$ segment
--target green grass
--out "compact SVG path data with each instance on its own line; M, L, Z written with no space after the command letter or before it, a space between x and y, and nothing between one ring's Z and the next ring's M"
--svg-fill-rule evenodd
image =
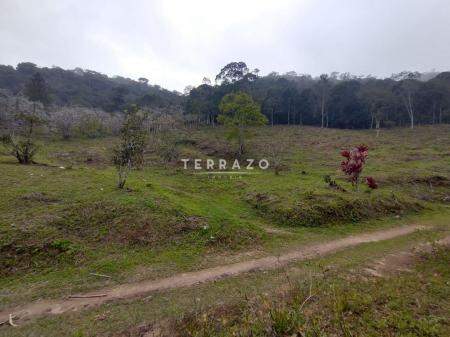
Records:
M41 138L41 150L35 160L49 165L20 166L9 156L0 156L0 259L2 266L0 282L0 307L6 307L43 297L59 297L66 294L129 281L166 276L174 273L202 268L220 263L243 251L254 251L260 255L276 253L302 244L395 225L419 214L440 216L448 219L448 205L443 201L448 195L450 171L450 126L420 127L413 131L405 129L385 130L377 139L372 131L327 130L305 127L282 127L257 129L250 143L248 156L257 159L270 156L266 149L273 143L283 149L279 153L287 169L277 176L270 170L236 179L211 179L182 170L182 163L162 164L155 151L148 151L146 167L132 173L127 183L128 190L121 191L115 188L116 174L110 163L110 148L117 140L112 138L59 140ZM226 141L223 128L216 128L176 134L180 157L228 158L233 149ZM366 142L370 149L368 162L363 175L372 175L380 184L380 189L370 192L363 188L355 192L339 171L340 149ZM344 193L329 188L322 179L327 173L348 191ZM292 234L266 232L268 227L279 227ZM113 279L102 279L91 275L92 272L110 275ZM436 185L432 177L442 177Z
M308 294L310 284L316 297L305 306L302 315L293 314L293 318L300 317L301 321L293 323L304 323L306 317L309 328L314 318L319 319L323 327L330 327L340 335L334 320L333 291L349 304L341 303L360 313L346 317L345 321L357 335L370 335L373 324L364 320L375 316L379 322L391 317L408 318L416 308L411 306L415 297L419 297L423 308L415 313L422 322L433 322L434 317L448 317L448 286L449 282L448 265L448 255L433 255L425 260L419 259L412 273L393 275L381 280L364 278L362 270L384 256L409 249L423 242L434 240L448 235L448 223L444 217L413 218L414 222L436 224L436 229L416 233L390 240L364 244L321 258L291 264L287 267L270 271L250 273L197 286L192 288L154 293L147 297L110 303L88 310L56 316L48 316L13 329L8 327L0 328L0 336L99 336L142 336L143 332L161 324L166 336L228 336L233 331L242 331L243 335L248 329L266 324L279 324L287 312L297 309ZM277 323L273 322L269 313L274 310L281 310ZM400 334L388 334L383 330L384 334L371 334L375 336ZM438 326L444 326L445 321L440 319ZM379 303L386 303L388 311ZM379 302L387 297L388 302ZM442 312L435 309L442 308Z
M239 336L370 336L424 336L435 337L448 335L450 308L449 296L450 292L450 272L448 268L450 261L450 249L439 247L436 251L418 256L413 271L378 279L333 272L316 276L309 281L305 280L291 285L288 290L276 295L261 295L252 301L243 301L224 307L217 307L201 312L195 312L172 324L172 330L164 336Z

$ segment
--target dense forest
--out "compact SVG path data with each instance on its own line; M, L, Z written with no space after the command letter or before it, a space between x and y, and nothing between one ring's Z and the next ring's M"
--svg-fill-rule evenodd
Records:
M219 112L218 104L223 96L234 91L244 91L251 95L261 106L262 111L267 117L270 124L300 124L339 128L368 128L442 123L450 121L450 72L421 74L417 72L402 72L384 80L369 76L360 77L345 73L324 74L316 78L308 75L291 72L281 75L274 72L262 77L258 76L258 69L251 71L244 62L234 62L225 66L216 77L214 87L207 78L202 85L191 90L185 106L186 113L200 115L209 123L214 123Z
M73 70L65 70L59 67L41 68L31 62L19 63L16 67L0 65L0 89L7 89L11 94L16 95L22 92L26 84L35 73L39 73L46 81L49 91L49 103L59 106L79 106L91 108L99 108L109 112L122 111L128 104L133 103L154 108L167 108L173 106L181 106L183 100L179 93L168 91L157 85L149 85L148 79L140 77L138 81L122 77L111 77L94 71L77 68Z
M164 114L183 116L185 120L199 122L210 125L216 124L221 99L228 93L240 91L248 93L259 105L271 125L282 124L312 125L335 128L373 128L425 124L450 123L450 72L434 73L402 72L383 79L367 76L357 76L347 73L323 74L317 77L292 71L284 74L273 72L265 76L260 76L258 69L251 70L244 62L232 62L222 68L214 81L204 77L203 84L197 87L188 86L183 94L166 90L157 85L150 85L146 78L141 78L137 81L121 77L110 77L94 71L77 68L73 70L65 70L58 67L41 68L32 63L19 63L16 67L0 65L0 88L3 94L12 97L23 97L27 82L38 72L48 87L47 101L43 103L53 107L52 111L59 110L54 107L81 107L109 112L122 112L129 104L136 104L141 107Z

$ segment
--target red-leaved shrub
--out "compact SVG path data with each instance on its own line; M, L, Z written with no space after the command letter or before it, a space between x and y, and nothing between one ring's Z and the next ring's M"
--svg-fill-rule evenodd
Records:
M358 188L359 178L368 155L368 147L364 145L360 145L349 151L344 149L340 154L346 159L341 162L341 168L344 173L349 176L352 185Z
M369 188L372 189L377 189L378 187L378 185L373 177L366 177L366 182Z

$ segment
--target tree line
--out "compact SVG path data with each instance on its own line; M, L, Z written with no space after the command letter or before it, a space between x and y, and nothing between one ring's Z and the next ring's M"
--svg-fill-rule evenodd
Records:
M209 79L205 78L204 83L196 88L190 88L185 104L185 113L189 116L196 116L208 124L214 124L220 111L219 106L222 97L232 92L242 91L248 93L261 107L262 112L272 125L279 124L293 124L340 128L374 128L398 126L412 126L420 124L450 123L450 72L427 74L406 71L393 75L389 78L380 79L370 76L355 76L348 73L323 74L316 78L308 75L291 72L281 75L274 72L260 78L258 69L250 70L244 62L232 62L224 67L216 77L214 86Z
M213 81L205 77L199 87L188 86L183 94L166 90L156 85L149 85L149 79L141 78L137 81L121 77L110 77L94 71L81 69L65 70L57 67L41 68L32 63L24 62L14 67L0 65L0 116L0 120L16 108L12 101L34 100L27 93L27 85L33 81L44 81L46 90L45 96L40 102L48 113L61 120L57 124L67 128L71 120L78 120L77 124L92 123L96 115L101 115L103 120L109 119L107 113L121 113L132 105L162 116L182 117L186 126L197 126L201 124L213 125L217 124L221 99L232 92L245 92L259 105L269 124L308 125L337 128L374 128L444 123L450 122L450 72L434 73L402 72L383 79L367 76L355 76L348 73L323 74L317 77L305 74L298 74L292 71L284 74L274 72L260 77L258 68L252 70L243 62L231 62L221 69ZM77 118L70 118L72 113Z
M101 109L107 112L122 112L132 104L173 111L180 111L183 101L183 96L179 93L166 90L157 85L150 85L148 79L141 77L137 81L119 76L110 77L95 71L78 68L69 71L58 67L39 67L29 62L18 63L15 68L11 66L0 65L0 89L7 89L13 96L22 94L27 84L35 74L39 74L46 82L48 89L48 94L46 103L58 106L78 106Z

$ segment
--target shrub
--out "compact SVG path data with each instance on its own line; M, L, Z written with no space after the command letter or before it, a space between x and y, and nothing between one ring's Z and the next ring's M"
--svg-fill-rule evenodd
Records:
M342 192L346 192L346 190L341 186L329 175L325 175L323 178L324 182L331 188Z
M18 138L11 134L3 136L0 141L9 149L10 154L16 157L20 164L29 164L33 162L33 158L36 153L38 148L34 140L34 127L42 122L40 118L35 115L25 114L17 114L16 120L22 127L22 133L23 135Z
M176 162L180 157L180 151L176 144L172 142L167 142L162 145L161 146L158 152L160 156L164 163L169 163Z
M143 157L147 135L143 127L143 122L146 116L139 112L137 106L132 106L130 110L126 111L127 115L121 131L121 142L113 151L113 162L117 169L118 175L118 188L123 188L126 182L126 180L131 169L135 167L140 167L143 163Z
M90 138L96 138L101 137L107 134L107 131L99 116L98 116L94 114L87 114L81 118L79 125L80 133L84 136Z
M372 189L377 189L378 187L378 185L373 177L366 177L366 182L369 188Z
M280 141L272 141L274 142L267 144L268 159L269 157L271 167L273 168L275 175L279 175L280 171L287 170L288 168L283 162L283 155L286 151L286 145L284 142Z
M368 199L358 198L339 197L332 200L327 201L315 198L311 200L300 201L295 205L291 207L284 207L280 205L272 205L266 209L262 209L264 215L281 224L289 226L301 226L314 227L345 222L355 222L366 219L393 214L397 214L404 211L417 211L423 209L424 205L414 199L404 198L399 199L394 196L388 197L373 197Z
M368 147L364 145L360 145L349 151L344 149L340 154L346 159L341 162L341 168L344 173L349 176L351 182L354 187L358 189L359 182L359 178L364 166L366 159L368 155Z

